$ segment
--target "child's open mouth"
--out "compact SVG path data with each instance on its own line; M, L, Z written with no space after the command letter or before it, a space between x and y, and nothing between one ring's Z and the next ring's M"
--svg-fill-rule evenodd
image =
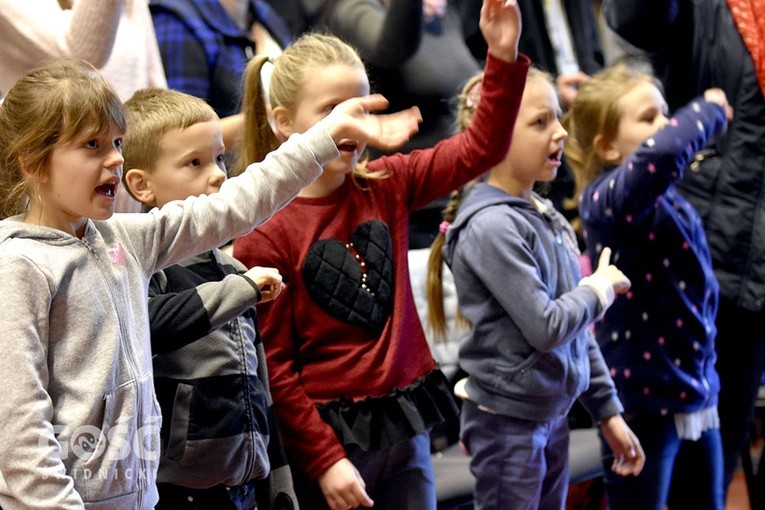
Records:
M562 157L563 153L562 149L559 149L548 155L548 161L556 162L560 162Z
M357 149L358 145L358 143L357 142L353 142L347 141L348 142L344 142L337 145L338 150L342 152L353 152Z
M117 183L113 182L108 182L95 188L96 193L103 196L110 198L114 198L116 194Z

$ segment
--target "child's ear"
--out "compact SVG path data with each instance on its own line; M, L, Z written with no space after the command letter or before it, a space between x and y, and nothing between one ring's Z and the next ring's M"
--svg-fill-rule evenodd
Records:
M614 164L618 164L622 161L622 156L619 150L615 148L611 141L607 141L603 135L600 134L595 137L593 144L596 151L601 160L607 163Z
M292 126L292 117L287 109L282 106L278 106L273 109L274 128L276 136L285 141L290 135L294 133L294 130Z
M133 168L126 171L124 178L124 184L132 195L136 199L143 204L152 207L156 205L156 199L153 191L149 183L148 174L145 170Z
M43 184L48 180L49 176L48 169L34 173L32 169L32 159L30 155L26 154L21 154L18 158L21 171L25 178L35 181L39 184Z

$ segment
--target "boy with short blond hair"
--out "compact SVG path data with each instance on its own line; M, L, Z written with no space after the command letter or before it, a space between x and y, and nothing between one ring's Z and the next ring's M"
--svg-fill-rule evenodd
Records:
M160 271L152 277L149 289L149 307L155 388L163 416L162 447L158 479L160 499L157 509L190 509L203 508L242 509L297 508L292 479L276 427L268 381L265 357L257 326L255 303L275 299L284 287L278 270L258 267L249 269L217 248ZM168 89L149 89L137 92L124 106L128 127L124 142L124 184L129 193L148 208L161 207L170 201L217 192L226 179L222 136L218 116L203 100Z

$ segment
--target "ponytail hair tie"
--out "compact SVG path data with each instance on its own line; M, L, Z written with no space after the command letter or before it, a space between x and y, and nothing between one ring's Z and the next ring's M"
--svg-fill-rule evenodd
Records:
M479 102L482 83L482 79L476 82L467 92L465 98L465 105L469 108L475 108Z
M447 230L451 224L450 222L446 221L442 221L439 226L439 229L440 233L445 235Z

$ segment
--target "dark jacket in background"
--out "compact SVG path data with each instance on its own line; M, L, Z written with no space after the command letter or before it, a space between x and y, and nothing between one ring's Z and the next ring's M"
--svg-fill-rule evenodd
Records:
M605 62L598 32L593 2L577 0L563 0L563 7L570 29L576 59L582 71L591 75L601 69ZM518 50L527 55L535 65L554 75L559 74L545 19L543 2L536 0L519 0L518 4L521 11L524 30L522 30ZM478 24L482 0L458 0L457 4L463 23L463 32L476 58L484 58L486 51L486 44L482 37Z

